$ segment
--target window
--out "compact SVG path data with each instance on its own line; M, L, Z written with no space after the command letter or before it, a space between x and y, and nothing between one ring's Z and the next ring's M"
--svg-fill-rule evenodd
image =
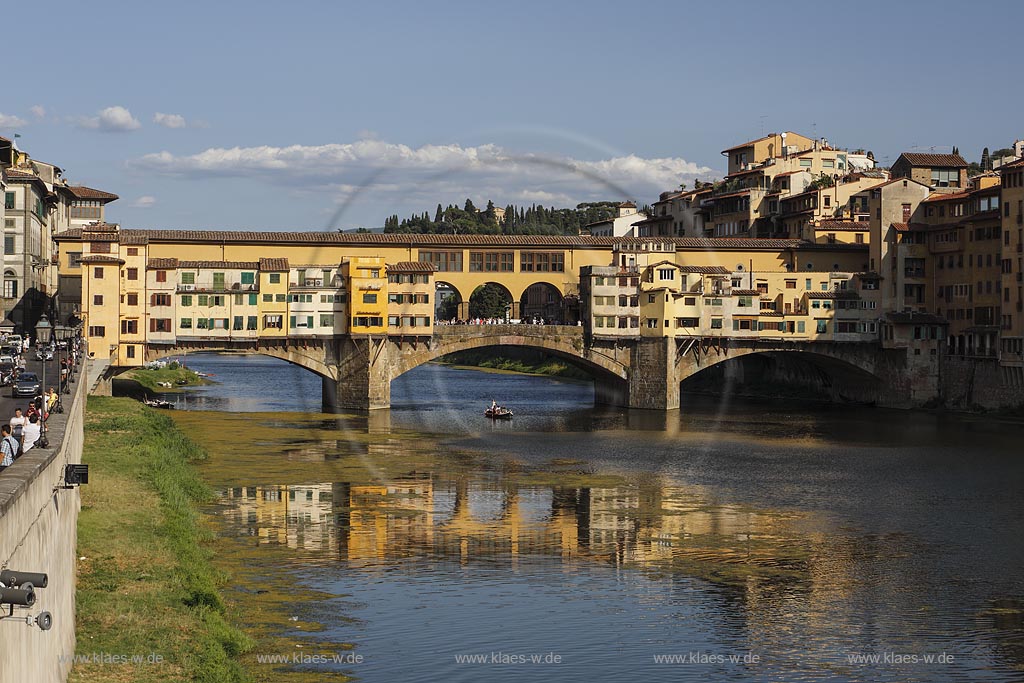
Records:
M138 306L138 293L128 293L127 296L127 305L132 306Z
M269 276L269 284L280 284L281 280L281 273L270 273Z
M722 329L723 325L723 318L711 318L710 325L711 329Z
M264 302L272 302L273 300L273 295L268 293L267 294L263 294L263 298L262 296Z
M658 274L658 279L661 281L670 281L674 279L675 270L671 268L661 268L657 270Z
M247 321L246 330L257 330L258 319L257 316L247 316Z
M162 283L167 281L167 272L164 270L157 270L155 280Z
M18 294L18 282L13 271L5 271L4 286L3 296L6 298L17 298Z
M377 293L364 293L362 296L362 302L365 304L373 304L377 303Z
M195 272L181 272L181 284L195 284Z
M805 290L811 290L812 286L812 280L810 279L806 279L805 282Z
M232 329L236 331L243 330L244 320L244 316L233 316L233 322Z
M171 319L162 319L150 318L150 332L171 332L172 330Z
M816 320L816 333L822 334L827 332L827 320Z
M192 318L181 318L179 327L182 329L192 329Z
M274 295L274 300L278 303L282 303L286 302L286 294L280 293L282 294L278 294Z
M170 294L152 294L151 297L151 305L155 307L166 306L172 306L172 300Z
M196 319L196 329L209 329L209 319L202 317Z
M647 321L647 328L650 329L656 329L658 326L658 320L653 318L648 318Z
M257 305L257 295L255 294L249 294L248 297L248 305Z
M931 184L935 187L960 187L960 175L958 169L932 169L931 174Z
M251 285L255 284L255 272L241 272L241 284L246 285Z
M463 269L462 265L463 255L463 251L421 251L419 254L419 261L431 263L435 266L435 270L442 272L461 272Z
M4 235L4 253L8 255L15 254L15 235Z
M128 256L137 256L138 254L138 248L127 248L126 252Z
M564 253L560 252L531 252L525 251L521 253L521 272L564 272Z
M94 279L103 279L104 275L104 271L103 267L94 267Z
M807 158L803 158L799 160L799 166L803 168L810 168L812 165L812 159Z
M82 252L68 252L68 263L69 267L74 268L79 267L81 262Z
M197 302L198 306L205 307L209 306L209 299L210 299L209 295L203 294L197 296Z
M785 283L785 288L788 289L796 289L796 281L794 280L786 280Z
M138 321L133 319L134 320L121 320L121 334L138 334Z
M320 327L329 327L333 328L334 324L334 314L320 314Z
M127 280L138 280L138 268L126 268L126 274Z
M103 305L103 295L94 295L93 298L93 305L99 306Z
M805 321L797 321L797 332L800 333L804 333L805 331Z
M221 272L213 272L213 288L216 289L221 290L225 288L225 273Z
M382 326L383 317L365 316L358 316L353 319L353 327L378 327Z
M9 191L5 193L5 200L4 204L6 209L10 210L15 208L15 192Z
M89 326L88 333L89 337L105 337L105 326Z
M263 325L265 329L283 329L283 315L265 315Z

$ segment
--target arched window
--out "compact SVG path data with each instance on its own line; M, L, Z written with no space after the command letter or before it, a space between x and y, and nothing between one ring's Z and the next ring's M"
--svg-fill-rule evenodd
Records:
M18 294L18 283L16 273L12 270L6 270L4 273L4 279L3 298L17 298Z

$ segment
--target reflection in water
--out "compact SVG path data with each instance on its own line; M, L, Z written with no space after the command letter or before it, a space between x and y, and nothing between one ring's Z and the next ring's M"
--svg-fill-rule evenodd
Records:
M427 366L396 381L394 408L364 416L182 412L175 417L214 454L203 473L223 493L218 507L225 542L244 543L265 559L270 581L301 584L339 596L310 607L328 639L353 643L366 664L336 668L366 681L644 680L807 681L1015 681L1024 670L1024 555L1019 424L915 413L730 401L728 412L700 401L675 414L589 408L586 385L520 377L507 386L492 375ZM457 654L558 652L564 662L558 669L458 663ZM525 408L510 425L496 430L477 414L496 388ZM758 663L657 663L656 654L758 654ZM847 656L934 656L954 655L952 664L853 663ZM221 384L220 392L259 395L270 388L244 389L252 374ZM283 383L266 369L257 381Z

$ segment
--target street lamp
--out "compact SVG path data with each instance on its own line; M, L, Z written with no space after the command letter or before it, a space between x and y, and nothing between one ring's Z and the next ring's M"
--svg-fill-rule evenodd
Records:
M45 350L42 356L41 391L43 395L43 403L40 410L42 422L41 433L39 438L35 445L40 448L48 448L49 446L46 434L47 401L45 397L46 395L46 357ZM53 328L45 315L40 319L35 328L37 344L46 347L50 344Z

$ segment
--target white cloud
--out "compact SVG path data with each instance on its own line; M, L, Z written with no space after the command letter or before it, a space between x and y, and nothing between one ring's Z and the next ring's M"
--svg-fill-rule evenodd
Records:
M257 177L279 183L296 184L374 186L378 183L395 183L408 189L411 184L441 185L452 182L473 187L493 186L506 188L510 196L523 191L541 191L561 196L599 195L607 197L645 197L678 186L681 181L714 173L712 169L675 157L646 159L633 155L594 161L534 154L514 155L492 144L470 147L455 145L425 145L417 148L378 140L360 140L354 143L311 146L210 148L196 154L179 156L166 151L147 155L133 162L135 166L163 174L196 177Z
M168 128L175 129L185 128L187 124L185 118L177 114L168 114L157 112L153 118L154 123Z
M27 121L17 116L0 113L0 128L16 128L27 125Z
M144 195L146 196L141 196L132 202L131 206L135 208L149 208L155 205L157 202L156 198L152 196Z
M46 109L41 105L36 105L30 107L30 112L35 118L40 119L44 118L46 115Z
M100 111L97 116L84 118L79 121L80 127L107 132L127 132L139 129L142 125L131 113L128 109L121 106L111 106Z

